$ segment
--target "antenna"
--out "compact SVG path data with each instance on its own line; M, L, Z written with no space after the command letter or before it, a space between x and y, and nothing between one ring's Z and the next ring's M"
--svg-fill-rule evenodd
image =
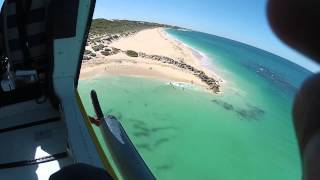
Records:
M103 112L102 112L100 104L98 99L97 94L95 90L91 90L91 93L90 94L93 107L98 120L103 120L104 118Z

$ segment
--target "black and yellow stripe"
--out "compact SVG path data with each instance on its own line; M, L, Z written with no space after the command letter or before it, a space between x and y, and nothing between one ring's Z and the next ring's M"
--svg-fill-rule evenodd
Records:
M93 142L94 143L99 154L99 155L104 167L113 178L113 179L118 180L119 178L116 173L111 164L109 159L108 159L101 146L97 137L91 124L88 116L86 112L80 97L78 92L76 90L77 102L78 104L84 120L90 135Z

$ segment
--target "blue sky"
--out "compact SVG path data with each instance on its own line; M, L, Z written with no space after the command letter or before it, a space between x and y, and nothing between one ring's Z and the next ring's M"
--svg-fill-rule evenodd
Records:
M314 63L309 59L291 49L280 41L272 32L268 24L266 14L266 0L184 0L102 0L97 0L94 16L94 18L123 19L150 21L180 26L228 38L249 44L268 51L288 59L313 71L320 71L319 66Z
M101 0L97 0L94 16L94 18L121 19L140 20L163 23L184 27L228 38L249 44L268 51L288 59L313 71L320 71L320 67L307 58L288 47L278 40L269 27L266 16L266 0L184 0ZM1 5L4 0L0 0Z

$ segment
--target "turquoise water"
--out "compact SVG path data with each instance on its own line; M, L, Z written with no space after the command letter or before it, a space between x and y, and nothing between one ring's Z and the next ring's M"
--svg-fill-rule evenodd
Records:
M226 81L222 86L222 95L217 96L209 94L196 87L188 86L184 88L174 88L163 81L144 78L106 76L91 80L80 81L79 90L87 110L92 114L92 110L89 100L89 93L91 89L96 89L105 113L112 114L120 118L129 135L144 159L158 179L203 179L232 180L236 179L251 180L289 179L298 180L301 176L301 170L297 144L291 120L291 107L294 95L304 79L312 73L280 57L244 44L215 36L197 32L179 31L170 29L166 32L194 48L206 54L206 65L213 69Z

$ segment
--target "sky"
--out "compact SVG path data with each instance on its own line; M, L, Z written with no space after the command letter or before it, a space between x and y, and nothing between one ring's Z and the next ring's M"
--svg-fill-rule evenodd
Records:
M269 26L266 15L266 6L267 0L181 0L96 0L96 5L94 17L95 18L139 20L155 22L179 26L215 35L224 37L245 43L265 50L290 60L314 72L320 71L320 66L319 66L306 57L288 47L277 38L272 31Z
M265 50L290 60L314 72L320 71L320 66L314 63L308 58L293 50L280 41L273 33L269 26L266 15L266 6L267 0L96 0L96 6L94 14L94 18L118 19L138 20L162 23L166 24L175 25L231 39L251 45ZM0 0L1 5L4 0Z

